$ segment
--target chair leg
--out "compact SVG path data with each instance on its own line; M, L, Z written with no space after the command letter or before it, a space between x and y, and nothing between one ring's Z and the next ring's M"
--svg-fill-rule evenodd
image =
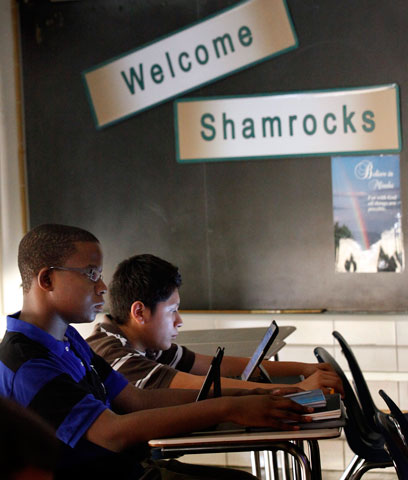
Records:
M272 463L273 477L274 480L279 480L279 470L278 465L277 452L273 451L274 452L270 452L271 456Z
M393 464L389 462L380 463L372 462L365 461L354 473L350 478L350 480L360 480L361 478L368 470L376 468L384 468L388 467Z
M292 462L293 468L292 473L293 471L293 479L296 480L300 478L301 478L300 466L299 462ZM293 442L300 450L304 452L304 442L300 440L299 441L295 441Z
M264 458L264 462L265 480L279 480L279 473L277 463L276 454L278 454L274 451L265 451L263 452Z
M357 455L355 455L352 459L351 461L340 478L340 480L350 480L350 479L354 472L358 469L364 464L365 460Z
M314 480L322 480L321 465L320 453L318 441L316 440L312 440L307 442L308 443L309 451L309 455L313 477Z
M298 470L298 474L297 479L306 480L312 480L312 474L309 461L306 455L303 450L298 447L295 443L289 442L287 446L286 450L292 457L295 461L297 467L293 471L294 475L297 469Z
M252 474L259 479L262 479L261 469L260 462L260 452L258 451L251 451L251 460Z
M282 473L282 480L291 480L291 476L290 465L289 456L286 451L281 451L281 455Z

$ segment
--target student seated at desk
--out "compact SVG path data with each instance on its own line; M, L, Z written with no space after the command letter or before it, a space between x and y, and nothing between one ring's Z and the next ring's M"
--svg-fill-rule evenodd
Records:
M273 395L268 391L229 391L224 397L196 402L197 390L138 390L92 351L88 344L70 324L92 322L103 307L106 286L102 279L102 252L98 240L90 233L79 228L51 224L38 226L25 235L19 246L18 262L23 284L23 310L7 318L7 330L0 347L0 394L9 398L34 411L53 427L59 440L65 444L62 468L58 469L56 478L93 478L158 480L162 478L162 471L166 479L198 479L227 478L232 480L254 478L246 472L182 464L176 461L171 462L146 460L142 465L137 461L145 452L143 445L150 439L195 431L226 421L252 425L270 426L274 429L290 430L298 428L284 421L311 421L310 417L300 415L311 411L281 396Z
M105 315L103 322L97 325L87 341L94 350L108 361L114 369L120 372L132 383L140 388L200 388L213 357L192 352L186 348L172 343L176 338L182 320L178 311L180 302L179 291L181 276L177 268L168 262L153 255L146 254L133 256L118 265L109 288L111 315ZM328 394L330 389L343 393L341 381L329 364L290 362L276 362L264 361L263 365L271 377L303 375L306 379L294 385L304 389L320 388ZM221 366L221 376L226 377L235 377L240 376L248 362L248 358L224 356ZM251 388L266 385L229 378L221 378L222 387Z
M7 398L0 396L0 478L4 480L52 480L59 453L57 440L53 431L42 419L27 409Z

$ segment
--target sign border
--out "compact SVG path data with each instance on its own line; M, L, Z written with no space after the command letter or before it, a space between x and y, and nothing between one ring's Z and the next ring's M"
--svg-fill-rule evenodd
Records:
M400 153L402 149L401 120L400 109L400 89L397 83L353 87L342 87L312 90L299 90L287 92L267 93L240 95L229 95L206 97L191 97L174 101L173 105L175 138L176 160L180 164L221 162L262 160L280 158L297 158L327 156L342 155L346 156L357 155L382 154ZM177 107L179 103L183 103L204 101L228 99L245 98L273 97L285 95L293 95L305 93L313 94L318 93L358 90L372 90L386 87L393 88L396 90L398 141L398 149L371 150L351 151L334 151L326 152L286 154L278 155L259 155L240 157L217 157L194 159L181 159L180 155L178 120L178 112Z
M236 69L190 88L182 91L175 95L172 95L164 99L135 111L110 122L99 125L92 99L86 78L86 74L103 67L120 59L174 35L227 12L253 0L242 0L235 4L194 22L155 39L149 42L100 63L81 72L82 80L85 86L86 96L91 108L91 112L97 131L117 123L169 101L173 99L222 79L263 62L295 49L299 47L299 42L289 10L286 0L281 0L286 11L289 23L294 39L294 45L285 49L279 51Z

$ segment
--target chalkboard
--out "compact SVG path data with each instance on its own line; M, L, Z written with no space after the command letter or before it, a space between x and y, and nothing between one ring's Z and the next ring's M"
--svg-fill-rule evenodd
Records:
M330 157L317 157L210 163L176 164L172 100L102 130L95 128L81 75L82 71L193 23L237 2L225 0L88 0L54 2L28 0L20 3L21 39L29 210L31 227L48 221L76 225L90 230L101 240L105 255L104 276L109 280L117 262L136 253L152 253L167 259L180 267L184 282L181 292L183 309L315 309L366 311L400 311L408 309L407 273L335 274ZM189 93L189 97L299 91L396 83L400 86L402 123L407 116L408 60L408 11L405 0L287 0L288 6L299 42L298 48ZM401 153L401 192L404 214L407 207L406 190L407 179L406 152L404 146ZM406 252L408 234L406 217L402 216Z

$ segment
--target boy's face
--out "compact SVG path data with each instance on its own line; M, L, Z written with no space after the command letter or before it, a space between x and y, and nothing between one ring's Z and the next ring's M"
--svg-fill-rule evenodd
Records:
M158 302L153 314L149 308L145 309L144 345L146 349L155 350L168 350L178 334L178 327L182 325L182 320L179 314L178 310L180 303L180 299L178 289L176 288L170 297L166 301Z
M79 323L92 322L95 318L97 313L101 312L103 308L104 302L103 296L107 289L106 285L101 278L96 282L94 282L84 274L76 271L68 271L55 269L50 271L53 278L53 283L54 287L51 293L55 312L67 323ZM98 243L90 242L75 242L76 252L67 259L63 267L85 268L92 267L101 272L102 268L103 257L101 249Z

